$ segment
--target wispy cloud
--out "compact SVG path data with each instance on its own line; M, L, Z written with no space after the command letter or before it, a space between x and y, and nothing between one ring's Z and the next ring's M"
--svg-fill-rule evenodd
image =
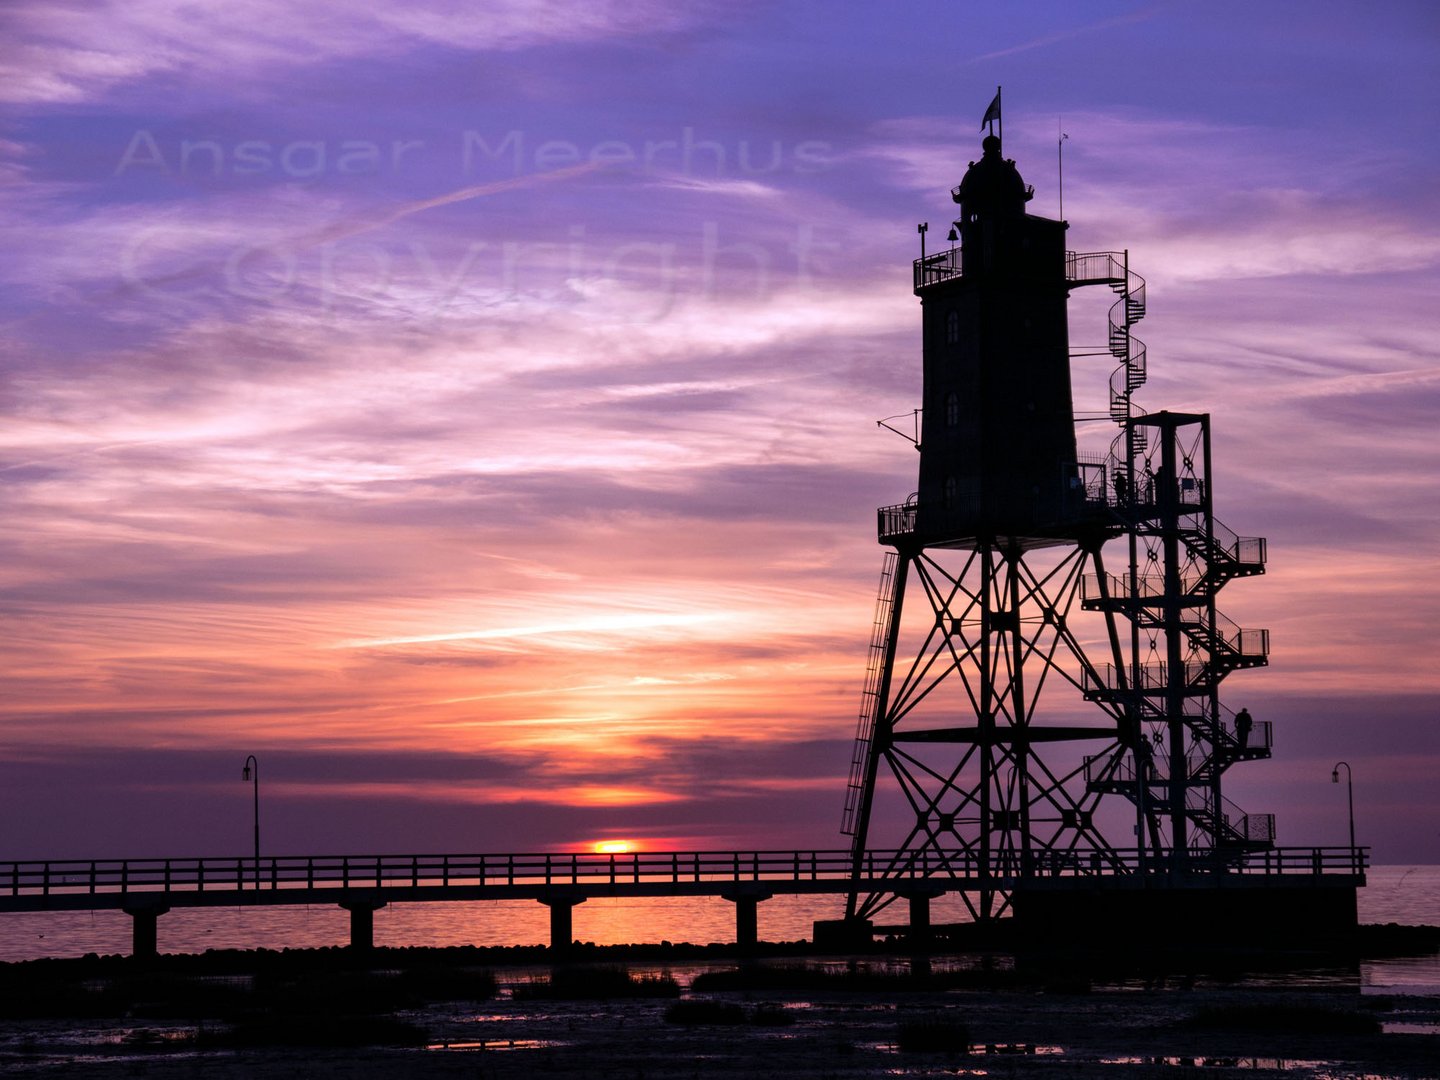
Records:
M900 8L811 19L799 9L523 4L459 11L442 4L201 6L142 0L130 4L10 4L1 51L11 69L0 194L9 244L1 272L1 599L9 632L0 739L53 834L89 852L126 844L127 805L195 851L212 837L220 803L195 776L230 771L236 746L262 750L289 842L338 846L361 821L367 839L566 844L604 833L692 842L833 841L880 566L873 512L915 489L916 453L874 421L921 405L919 311L909 278L922 220L934 250L979 137L953 100L988 101L990 81L916 103L915 88L979 67L954 60L957 25L974 60L1006 66L1006 151L1037 190L1031 212L1057 213L1055 112L1064 112L1067 246L1124 250L1148 281L1146 407L1212 414L1219 517L1238 532L1270 538L1270 573L1225 589L1225 614L1274 632L1273 666L1225 685L1277 713L1315 685L1397 701L1395 726L1366 729L1377 755L1418 731L1414 702L1434 687L1428 578L1436 558L1434 297L1438 283L1434 143L1421 138L1434 68L1411 13L1324 8L1298 46L1292 21L1257 7L1242 40L1164 4L1063 28L1041 11ZM1112 359L1104 347L1108 289L1071 296L1071 343L1101 346L1072 365L1076 402L1105 415ZM138 130L153 134L172 168L116 168ZM352 139L382 148L372 171L342 171L336 150ZM124 789L91 759L98 747L151 776ZM213 142L216 168L178 166L185 141ZM280 168L287 139L312 146L316 169ZM461 151L471 130L488 140L484 168L470 171ZM268 167L238 170L245 142L262 144ZM1105 419L1083 433L1103 450L1117 430ZM1289 752L1314 748L1299 713ZM1387 56L1387 80L1351 78ZM390 142L425 144L396 166Z
M1015 45L984 53L970 58L966 63L977 64L1004 58L1089 35L1150 20L1175 7L1174 3L1157 4L1117 17L1098 21L1040 36Z
M502 640L516 638L552 636L625 634L662 628L693 627L713 620L714 616L698 614L667 613L648 613L620 614L609 613L566 622L450 632L446 633L342 642L338 648L379 648L419 644Z
M253 0L241 7L181 6L162 0L60 4L21 0L8 6L0 99L18 103L86 101L100 97L111 87L141 78L173 73L189 76L202 71L224 71L230 80L255 79L268 69L362 56L394 56L421 45L457 47L478 51L513 51L556 42L600 41L671 30L688 24L694 16L661 4L602 1L579 8L552 0L505 0L472 10L430 0L374 3L362 12L329 1L298 6L277 0Z

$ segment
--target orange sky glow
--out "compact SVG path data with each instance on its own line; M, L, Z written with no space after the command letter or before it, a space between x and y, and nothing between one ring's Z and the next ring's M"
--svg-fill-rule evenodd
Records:
M514 13L503 34L475 13L448 13L439 37L385 2L367 16L320 4L349 33L311 35L297 13L274 17L327 54L318 61L209 11L183 27L164 3L98 4L93 25L27 15L0 148L0 204L13 227L4 300L0 601L6 627L0 719L4 857L234 853L250 843L242 760L258 756L267 848L279 851L841 848L839 823L880 567L874 511L915 490L915 449L875 423L920 404L919 308L909 286L919 220L943 237L954 185L979 151L975 121L998 81L1006 84L1005 150L1036 189L1034 213L1057 214L1056 117L1064 115L1067 245L1077 250L1127 250L1148 282L1146 406L1213 414L1216 515L1239 533L1269 538L1269 573L1226 588L1225 614L1272 633L1272 666L1233 675L1225 698L1276 724L1276 758L1239 783L1291 843L1339 842L1345 823L1328 772L1346 757L1378 860L1440 862L1434 627L1440 626L1434 302L1440 272L1432 19L1324 8L1301 49L1288 19L1260 11L1241 42L1191 4L1113 26L1085 4L966 15L937 6L887 14L677 12L643 25L608 6L572 26ZM334 147L363 139L424 144L400 165L351 176L335 167ZM1073 362L1077 410L1104 412L1110 357ZM1103 338L1106 299L1072 298L1072 342ZM325 170L287 174L279 147L318 140L332 147ZM655 162L592 163L593 146L674 142ZM180 142L210 139L226 151L223 168L182 170ZM1168 60L1133 68L1122 93L1088 49ZM463 161L465 131L496 144L516 131L521 154ZM913 72L930 68L958 80L943 96L916 95ZM273 146L268 170L237 171L237 146ZM1403 94L1350 76L1382 64ZM700 77L696 48L734 41ZM575 144L580 161L546 161L545 144ZM136 163L143 130L167 160ZM1108 422L1081 431L1100 446L1115 434ZM776 146L776 168L741 167ZM810 42L782 60L772 42Z

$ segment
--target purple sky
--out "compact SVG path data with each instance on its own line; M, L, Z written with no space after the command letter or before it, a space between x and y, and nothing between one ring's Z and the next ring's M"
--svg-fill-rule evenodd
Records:
M1128 250L1149 285L1147 407L1212 413L1218 517L1241 533L1269 537L1270 573L1221 594L1227 616L1272 631L1272 667L1231 676L1224 699L1276 724L1274 761L1233 771L1227 793L1250 810L1276 812L1281 844L1344 843L1345 795L1328 781L1336 759L1354 765L1358 835L1380 862L1440 862L1440 684L1432 639L1440 619L1435 295L1440 295L1440 16L1432 3L568 4L329 3L11 0L0 14L0 203L4 220L0 606L4 613L0 857L225 854L249 848L248 753L260 757L266 845L272 852L545 849L620 837L658 846L840 847L839 818L880 557L872 511L914 490L915 452L873 422L919 404L919 308L908 287L918 220L942 233L994 86L1005 84L1005 150L1037 190L1033 211L1055 217L1057 123L1066 131L1064 204L1072 249ZM1076 364L1077 408L1098 407L1109 370ZM1101 324L1105 302L1077 293L1071 315L1077 343Z

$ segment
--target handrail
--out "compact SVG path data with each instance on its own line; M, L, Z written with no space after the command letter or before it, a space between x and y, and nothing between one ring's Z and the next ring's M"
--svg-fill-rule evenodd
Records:
M892 538L914 534L916 527L918 504L912 502L877 508L877 534L882 542Z
M1237 572L1263 572L1267 559L1267 541L1261 537L1242 537L1217 519L1212 519L1212 532L1209 542L1202 541L1201 552L1209 563L1221 562L1223 568L1226 563Z
M1065 279L1074 284L1107 283L1123 283L1125 279L1124 256L1122 252L1103 252L1083 253L1067 251L1065 255Z
M854 854L847 850L797 850L793 851L478 854L474 855L262 856L261 891L277 898L291 891L301 903L304 896L323 893L339 896L355 890L413 889L471 891L477 887L609 887L619 882L656 885L730 884L763 882L782 888L785 883L850 882L857 878ZM7 897L172 897L217 890L254 891L254 858L184 858L172 859L0 861L0 901ZM859 879L965 879L1014 876L1022 871L1007 852L992 852L987 864L974 850L869 851L860 859ZM1364 870L1367 848L1276 848L1244 856L1227 856L1231 872L1266 875ZM1133 873L1154 867L1156 854L1131 850L1092 852L1104 862L1091 861L1091 850L1032 853L1031 859L1071 876ZM1194 849L1187 856L1198 859L1207 849Z
M1065 255L1065 280L1070 284L1080 286L1092 284L1120 284L1126 282L1124 252L1101 252L1083 253L1067 251ZM930 285L963 275L963 248L951 247L913 261L914 288L918 290Z
M1127 690L1127 683L1118 675L1116 666L1108 663L1091 668L1087 667L1082 674L1082 692L1089 694L1102 694ZM1138 679L1134 679L1133 689L1149 694L1157 694L1171 690L1169 679L1170 667L1168 661L1149 661L1139 665ZM1208 688L1207 678L1213 674L1210 662L1196 660L1185 660L1180 667L1184 687L1191 692L1200 692ZM1128 668L1121 668L1119 672L1132 674Z
M1232 620L1217 611L1214 618L1213 634L1217 653L1226 652L1243 657L1264 657L1269 655L1269 633L1267 629L1242 628Z
M913 287L917 291L928 285L958 277L963 276L962 248L952 247L914 261L913 278Z

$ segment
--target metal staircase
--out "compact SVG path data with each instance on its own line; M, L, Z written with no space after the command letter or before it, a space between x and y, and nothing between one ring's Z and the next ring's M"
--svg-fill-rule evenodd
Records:
M1120 364L1110 378L1110 417L1118 423L1124 424L1136 413L1132 397L1135 391L1145 384L1147 377L1146 346L1132 334L1132 327L1144 317L1146 308L1144 279L1128 268L1128 250L1120 261L1117 277L1107 283L1119 297L1110 308L1108 319L1108 350ZM1143 452L1145 448L1143 442L1132 449ZM1146 432L1141 429L1137 433L1143 441Z
M1223 771L1226 762L1217 763L1215 756L1203 756L1193 750L1186 757L1184 815L1189 823L1202 829L1213 847L1229 852L1261 850L1274 846L1274 814L1250 814L1225 796L1217 796L1213 783L1217 769ZM1083 766L1089 788L1095 792L1119 794L1139 802L1162 802L1170 783L1170 764L1165 755L1141 755L1139 765L1133 755L1115 761L1106 755L1087 756ZM1269 724L1262 736L1267 746L1257 746L1251 760L1269 756Z
M1082 673L1082 696L1114 708L1129 719L1125 746L1085 765L1089 789L1126 795L1143 814L1158 812L1187 827L1202 846L1248 850L1273 843L1273 816L1244 814L1220 795L1220 776L1233 763L1270 756L1271 730L1267 723L1244 748L1226 726L1217 691L1230 672L1268 664L1269 631L1240 628L1216 609L1215 596L1228 581L1265 572L1266 546L1263 538L1241 537L1212 517L1209 484L1208 417L1148 416L1132 399L1147 378L1146 348L1131 330L1146 315L1145 280L1129 269L1127 254L1110 256L1104 281L1118 297L1109 310L1108 351L1120 363L1110 377L1110 416L1122 429L1112 442L1108 465L1114 488L1114 515L1132 537L1129 573L1089 575L1082 583L1081 607L1122 617L1130 623L1130 658L1126 663L1097 665Z

